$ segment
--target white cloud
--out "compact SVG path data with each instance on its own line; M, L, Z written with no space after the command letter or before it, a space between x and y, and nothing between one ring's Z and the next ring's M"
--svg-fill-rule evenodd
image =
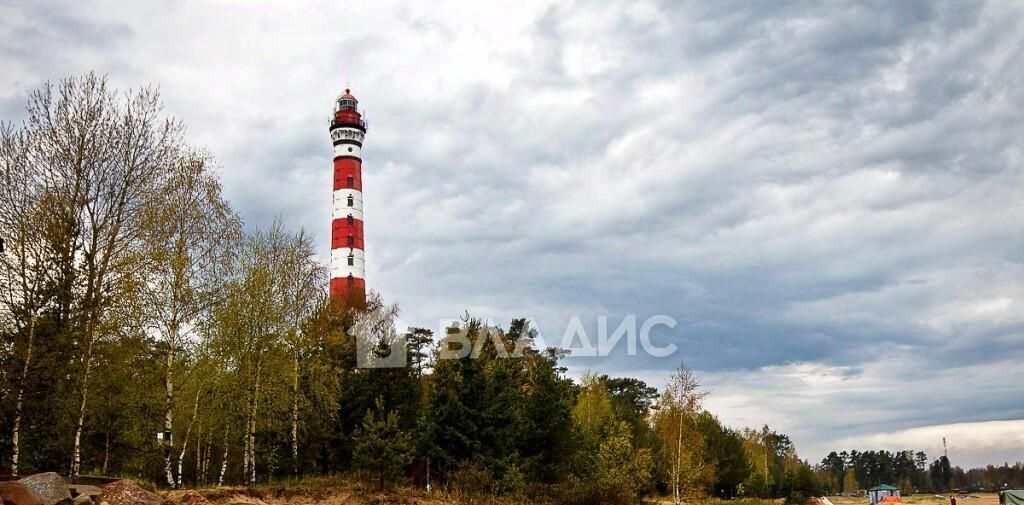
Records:
M877 433L852 437L840 440L839 444L844 447L855 447L867 449L883 449L895 447L911 447L923 450L933 455L939 455L943 453L942 439L946 438L948 450L951 460L964 464L981 466L990 463L995 464L1018 461L1024 450L1024 420L1002 420L923 426L892 432ZM1001 456L1005 459L997 459Z
M752 372L716 372L706 375L712 393L706 405L733 427L758 426L766 421L794 437L802 456L816 462L831 451L876 449L897 450L907 449L924 450L933 458L941 454L942 436L949 438L953 463L964 466L1015 461L1024 445L1024 410L1021 406L1015 360L998 360L979 366L962 367L955 363L936 363L905 348L881 347L862 349L864 362L855 367L806 362L767 366Z

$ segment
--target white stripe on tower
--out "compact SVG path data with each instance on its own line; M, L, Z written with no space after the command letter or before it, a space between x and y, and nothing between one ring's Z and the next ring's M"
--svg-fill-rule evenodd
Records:
M333 213L332 217L335 219L347 218L348 215L352 215L356 219L363 220L362 199L362 192L354 189L340 189L334 191Z
M331 268L331 278L345 279L350 274L357 278L363 279L365 272L365 254L363 250L355 248L350 249L346 248L332 249Z

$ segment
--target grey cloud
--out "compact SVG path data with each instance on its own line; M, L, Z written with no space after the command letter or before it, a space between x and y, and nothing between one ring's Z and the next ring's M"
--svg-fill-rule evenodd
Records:
M225 16L213 6L195 5L167 13L161 22L114 4L101 23L74 5L61 5L62 19L27 10L13 30L0 34L3 75L0 114L15 120L26 88L100 65L120 84L160 83L170 112L187 120L190 136L220 159L227 193L253 227L279 216L314 233L327 258L330 160L324 117L347 79L369 115L370 129L364 150L369 284L402 305L406 322L430 326L468 310L502 322L517 315L535 317L545 335L560 335L573 315L593 330L597 316L669 314L681 323L655 339L680 345L681 354L667 359L623 356L569 360L575 373L587 368L648 378L655 383L683 359L707 375L721 397L765 395L772 403L749 400L726 417L735 423L777 420L813 449L841 437L927 424L1024 417L1007 385L1023 378L1016 371L999 378L983 371L989 362L1024 355L1024 321L1019 316L1024 290L1021 126L1024 100L1019 7L1000 3L905 2L896 4L769 2L738 5L705 2L515 5L497 14L398 3L373 9L296 10L284 18L254 7ZM815 387L763 370L795 363L821 363L839 384L881 380L899 393L869 413L822 425L792 422L816 408ZM986 397L968 414L926 395L932 385L958 386L955 399ZM882 379L870 364L887 352L915 355L912 367ZM833 406L868 401L880 386L871 392L834 391ZM173 52L161 30L182 26L182 50ZM958 374L982 374L974 384L955 381ZM219 15L218 31L200 24ZM68 27L64 38L51 35L53 26Z

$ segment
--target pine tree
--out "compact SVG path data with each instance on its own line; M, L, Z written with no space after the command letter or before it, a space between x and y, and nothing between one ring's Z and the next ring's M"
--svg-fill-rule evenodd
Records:
M551 483L564 478L568 470L568 465L576 448L572 434L573 424L571 411L572 405L572 382L564 376L565 368L558 366L559 352L552 348L543 352L529 351L523 361L526 373L524 381L523 432L519 450L524 472L531 481Z
M709 492L722 498L731 498L736 496L738 487L751 474L751 466L744 452L742 439L738 433L722 426L716 417L709 412L705 411L699 414L697 418L697 427L704 439L704 451L708 463L714 466L715 481Z
M398 417L395 412L385 413L383 400L378 400L376 407L377 413L367 409L362 425L354 435L353 463L356 468L370 474L378 484L380 490L384 490L388 484L392 484L401 477L403 469L412 462L413 444L410 435L399 427Z

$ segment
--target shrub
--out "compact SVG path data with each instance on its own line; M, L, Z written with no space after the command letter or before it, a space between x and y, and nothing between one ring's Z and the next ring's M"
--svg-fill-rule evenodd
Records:
M526 480L525 476L519 469L517 465L512 464L504 473L501 478L494 483L493 490L496 494L502 495L521 496L526 488Z
M467 463L451 472L448 477L449 487L456 492L472 496L478 495L490 491L492 487L493 477L488 469L476 463Z

